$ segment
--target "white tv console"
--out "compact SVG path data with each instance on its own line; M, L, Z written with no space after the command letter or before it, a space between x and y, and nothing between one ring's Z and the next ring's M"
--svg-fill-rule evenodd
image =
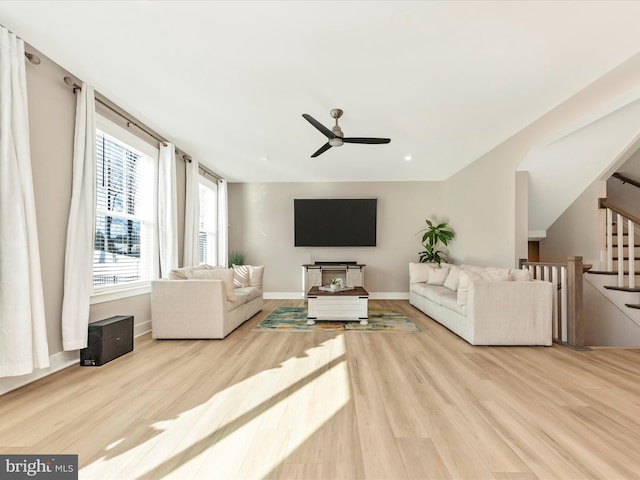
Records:
M342 278L344 285L349 286L357 286L364 287L364 264L358 264L355 262L316 262L316 263L302 265L302 277L303 295L306 299L306 295L313 286L320 286L328 284L333 277Z

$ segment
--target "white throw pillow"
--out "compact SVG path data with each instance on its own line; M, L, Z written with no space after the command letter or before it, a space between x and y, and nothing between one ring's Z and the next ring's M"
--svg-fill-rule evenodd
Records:
M263 282L264 266L250 266L250 286L258 287L262 288Z
M250 286L250 265L236 265L232 265L234 273L234 286L242 288L242 287L246 287Z
M491 270L487 270L481 273L481 275L484 279L492 281L509 281L509 269L493 269Z
M492 270L496 268L492 267L488 267L471 265L461 264L459 268L463 270L472 272L477 273L481 273L488 270Z
M179 268L177 269L173 269L169 271L168 278L170 280L186 280L187 278L185 274L186 271L190 269L191 268Z
M429 267L429 270L427 283L430 285L443 285L446 279L450 269L442 266L438 268L433 267Z
M457 291L459 284L459 280L460 270L456 265L451 265L448 269L448 274L445 281L443 285L450 290Z
M411 262L409 265L410 283L426 283L428 280L429 264L425 263L419 263Z
M472 281L477 280L482 280L482 276L478 272L474 272L463 269L460 269L459 274L459 282L457 292L457 303L462 306L466 305L467 301L468 291L470 287Z
M189 270L184 274L190 279L204 279L209 280L214 279L222 281L225 287L227 299L234 303L237 299L234 287L234 272L232 268L228 269L224 268L217 268L213 269L207 269Z
M509 279L513 281L530 281L531 279L531 275L529 270L527 269L510 269L509 275Z
M205 264L201 264L197 266L183 267L171 270L168 275L168 279L173 280L187 280L186 272L194 270L204 270L214 268L209 265Z

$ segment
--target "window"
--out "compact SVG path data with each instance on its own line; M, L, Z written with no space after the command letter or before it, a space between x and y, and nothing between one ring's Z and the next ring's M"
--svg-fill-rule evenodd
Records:
M218 194L217 189L217 185L203 177L201 177L199 185L200 215L199 240L199 262L214 265L218 264L217 257L218 244L217 239L217 227L218 219L217 210L218 202L217 198Z
M120 287L149 281L157 276L156 207L156 184L158 151L150 145L105 119L98 117L96 132L96 207L95 242L93 264L93 281L94 291L104 290L115 286Z

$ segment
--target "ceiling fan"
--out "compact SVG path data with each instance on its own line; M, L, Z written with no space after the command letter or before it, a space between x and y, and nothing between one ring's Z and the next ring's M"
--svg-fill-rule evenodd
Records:
M335 126L329 129L320 123L311 116L307 114L302 114L303 117L328 138L328 142L318 149L311 157L316 157L323 153L331 147L337 147L341 146L345 143L376 144L385 144L390 143L390 139L386 138L349 137L345 138L343 133L338 123L338 119L342 116L343 112L341 109L332 109L330 112L331 116L335 119Z

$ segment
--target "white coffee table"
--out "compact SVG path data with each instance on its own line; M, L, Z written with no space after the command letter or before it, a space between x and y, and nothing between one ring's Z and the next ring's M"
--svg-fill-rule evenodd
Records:
M315 286L309 290L307 295L308 303L308 310L307 325L313 325L318 321L359 321L361 325L368 325L368 303L369 293L362 287L355 287L349 290L333 292L324 291Z

